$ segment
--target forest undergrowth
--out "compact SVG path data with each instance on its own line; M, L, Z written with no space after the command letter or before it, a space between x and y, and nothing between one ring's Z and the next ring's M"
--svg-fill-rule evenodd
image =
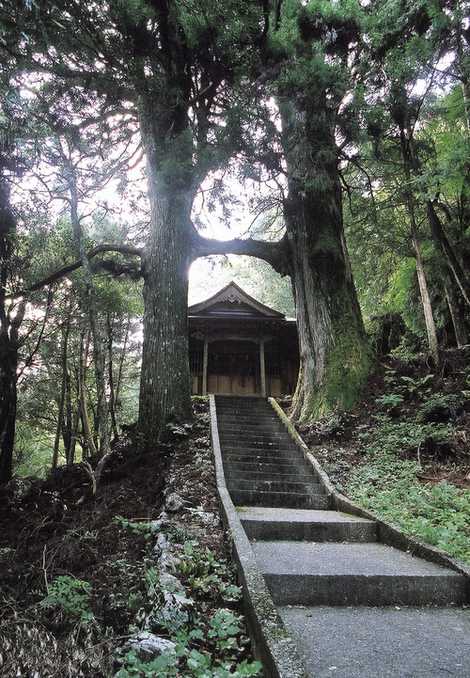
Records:
M205 400L193 400L195 416L192 426L169 426L165 443L149 454L138 454L129 438L116 444L95 499L90 496L89 479L81 464L60 468L45 480L14 479L2 492L0 510L0 675L6 678L16 676L66 677L135 676L191 676L195 677L258 676L261 665L253 661L241 611L240 596L218 510L215 479L210 448L208 408Z
M401 528L408 534L440 548L453 557L470 564L470 347L445 351L440 368L435 370L424 356L390 356L383 359L370 379L363 400L349 413L333 413L312 425L299 427L300 433L339 490L376 515Z

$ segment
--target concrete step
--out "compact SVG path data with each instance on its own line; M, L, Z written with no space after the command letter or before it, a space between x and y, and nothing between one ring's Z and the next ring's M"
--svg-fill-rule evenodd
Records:
M242 489L233 488L229 490L234 504L238 506L255 506L278 507L316 509L325 509L329 508L329 502L328 498L325 494L313 495L309 495L304 493L284 492L273 492L253 491Z
M281 423L281 422L272 409L268 410L262 410L254 408L250 408L245 411L227 410L217 410L217 417L219 421L238 419L238 420L256 423L256 422L265 423L276 422Z
M228 452L242 453L245 451L249 452L273 454L286 454L290 456L304 459L302 452L296 447L292 445L272 445L266 444L262 445L258 445L250 443L241 443L239 444L235 441L221 441L221 444L223 453Z
M318 542L376 542L377 534L376 522L335 511L323 511L258 507L242 507L238 509L244 529L250 539L271 541L280 540L300 541L307 540Z
M216 397L216 406L222 408L234 409L239 408L260 407L271 408L271 407L266 398L256 397L251 398L247 397L241 398L231 398L223 399Z
M409 554L379 543L366 543L350 544L279 541L262 541L253 543L253 550L276 605L314 605L347 606L355 605L376 606L401 605L414 606L446 606L466 603L467 585L464 576L454 571L414 557Z
M248 461L241 461L233 462L227 458L224 462L224 470L227 477L238 477L254 478L268 476L274 478L279 476L279 479L290 477L303 481L321 482L318 475L303 466L301 462L294 461L287 464L271 463L260 463Z
M231 449L226 450L223 455L224 461L230 463L232 462L241 463L245 462L250 463L265 463L276 464L276 462L283 463L299 464L303 462L303 459L297 456L295 452L289 451L275 451L251 449L246 448L237 450Z
M234 454L232 455L227 455L225 458L225 465L230 465L232 462L237 464L241 464L251 462L258 462L263 463L267 462L271 465L276 465L276 459L280 459L273 456L254 456L238 455ZM291 460L292 465L298 466L298 460ZM289 457L282 457L281 460L284 461L289 461Z
M251 416L255 414L261 416L271 416L274 412L271 406L263 404L264 405L254 404L249 406L243 407L236 407L216 406L216 412L218 417L222 415Z
M220 420L232 420L236 418L239 418L245 421L250 421L255 422L259 421L264 422L276 422L281 423L281 421L277 416L277 415L271 407L269 410L255 410L251 408L245 412L237 413L232 410L217 410L217 418Z
M219 422L219 435L223 434L226 435L234 435L238 434L260 436L269 436L272 434L277 436L286 435L286 431L281 428L281 426L275 423L270 424L238 423L237 424L233 423L227 424L223 422Z
M252 473L293 474L312 477L316 475L314 471L305 463L303 459L293 459L290 457L288 461L282 462L278 460L271 463L269 462L257 461L250 457L249 458L243 457L243 461L239 461L235 462L228 459L224 459L224 470L235 473L254 472Z
M470 674L470 609L394 608L361 607L357 608L303 607L280 607L279 612L288 630L296 641L305 658L308 675L318 678L430 678L468 678Z
M314 495L324 494L324 487L318 483L312 482L291 481L268 479L246 479L238 477L232 477L227 480L227 484L229 491L233 488L235 490L248 490L254 492L274 492L291 493Z
M292 439L286 436L282 432L278 433L274 431L269 431L263 428L257 430L244 428L246 429L219 429L219 438L222 440L227 439L246 442L251 440L260 441L271 441L275 443L283 442L287 444L291 444L293 443Z
M273 412L271 405L264 400L260 399L254 399L254 400L229 403L218 401L216 399L216 408L217 414L224 412L249 413L254 411L265 412Z
M219 429L219 437L227 440L254 441L258 441L263 442L267 441L273 444L282 440L286 440L288 442L293 444L292 438L287 433L282 431L278 432L266 432L254 431L242 429L243 430L237 429L227 430L223 429Z
M268 444L270 443L257 444L252 441L245 442L245 441L238 442L234 440L228 441L221 440L221 444L223 453L230 450L239 453L244 451L263 452L270 454L282 453L304 459L302 452L299 448L293 445L283 444Z
M263 403L268 405L267 398L259 395L251 395L247 396L237 395L215 395L216 403L219 404L239 404L239 403L243 404L252 402L253 403Z
M236 415L226 412L228 413L218 413L217 419L220 424L237 424L241 423L249 425L250 424L275 424L283 427L282 422L276 416L274 413L270 414L256 414Z
M291 473L275 473L268 471L257 471L247 470L243 467L234 469L232 466L225 466L225 475L228 480L241 479L254 481L256 480L267 481L288 482L319 483L318 479L310 474L300 471L296 473L294 468Z

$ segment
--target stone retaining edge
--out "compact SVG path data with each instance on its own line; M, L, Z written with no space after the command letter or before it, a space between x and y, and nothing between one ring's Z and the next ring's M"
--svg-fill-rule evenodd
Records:
M377 515L357 505L350 499L336 490L329 477L308 447L294 426L276 400L270 396L268 400L290 434L292 439L302 451L306 460L312 465L325 489L333 509L375 521L377 525L377 535L380 542L410 553L423 559L449 568L462 574L467 578L467 599L470 603L470 568L463 563L452 558L440 549L422 542L412 537L407 536L399 529L393 525L380 519Z
M212 449L214 454L217 489L222 510L222 518L232 540L232 550L242 588L244 606L255 657L263 663L265 678L307 678L308 675L296 645L287 631L278 613L257 563L252 548L226 486L217 423L215 397L209 394Z

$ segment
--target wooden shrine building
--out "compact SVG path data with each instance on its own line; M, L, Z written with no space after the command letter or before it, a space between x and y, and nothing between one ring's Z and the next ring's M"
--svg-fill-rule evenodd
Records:
M208 393L242 395L279 396L293 393L296 384L299 361L296 319L288 319L281 313L262 304L242 290L239 286L232 282L211 297L189 308L189 347L193 394L204 395Z

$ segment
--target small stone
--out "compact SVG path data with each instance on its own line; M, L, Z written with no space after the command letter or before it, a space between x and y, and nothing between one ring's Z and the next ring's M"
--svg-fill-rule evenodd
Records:
M167 439L171 440L172 439L181 439L189 437L189 432L186 426L181 426L170 423L166 427L165 443Z
M142 631L128 641L128 645L138 653L142 659L148 659L153 658L162 654L165 652L174 652L176 648L175 643L169 640L146 631Z
M168 512L174 513L180 511L184 506L184 502L180 495L174 492L167 496L165 503L165 507Z
M185 594L185 589L181 582L173 575L167 572L163 572L160 576L160 583L163 589L168 592L173 593Z
M152 532L157 533L161 531L163 527L167 526L169 522L169 518L166 512L162 511L159 515L157 519L150 522L150 528Z
M164 552L170 548L170 543L166 535L162 533L159 533L157 537L156 543L156 547L158 548L160 552Z
M193 516L197 516L205 526L216 527L219 523L219 519L213 513L205 511L201 509L189 509Z

